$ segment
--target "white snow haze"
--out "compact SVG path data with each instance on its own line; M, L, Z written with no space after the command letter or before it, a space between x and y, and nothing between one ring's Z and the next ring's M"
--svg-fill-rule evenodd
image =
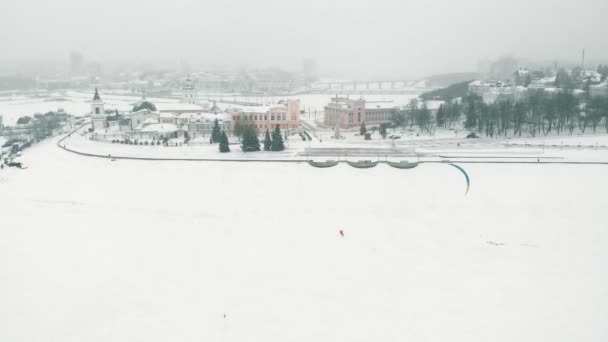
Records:
M581 49L587 48L589 55L597 59L608 58L608 46L605 42L608 26L605 19L608 2L601 0L583 0L572 2L510 0L506 1L488 0L416 0L305 0L224 0L220 1L196 0L149 1L139 0L3 0L0 4L0 41L2 45L1 61L49 59L65 59L70 50L82 51L87 58L100 62L150 63L187 61L194 65L260 65L299 68L303 58L313 58L324 71L356 73L365 76L397 74L403 77L420 77L436 73L474 70L479 60L508 54L539 59L562 59L578 61Z

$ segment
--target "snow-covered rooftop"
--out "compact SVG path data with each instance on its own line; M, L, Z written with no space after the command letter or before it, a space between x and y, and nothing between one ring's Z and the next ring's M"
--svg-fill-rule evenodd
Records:
M155 103L157 110L162 111L170 111L174 110L178 111L183 110L198 110L202 111L205 110L202 106L194 104L173 102L175 103Z
M201 122L206 121L215 121L213 120L217 119L220 121L230 121L231 119L230 115L221 113L216 114L214 113L204 112L202 113L186 113L189 114L188 118L190 118L192 122L193 121L197 121ZM183 115L187 114L183 114L179 116L180 119Z
M161 132L159 133L173 132L178 130L178 128L176 125L167 123L158 123L154 124L151 124L146 126L141 129L142 132Z
M177 117L176 114L169 112L163 112L161 113L160 114L160 118L175 118Z
M233 112L254 113L265 113L269 112L271 107L269 106L231 106L229 110Z
M395 107L395 106L394 102L387 102L384 101L380 102L366 102L365 104L365 108L368 109L390 109Z

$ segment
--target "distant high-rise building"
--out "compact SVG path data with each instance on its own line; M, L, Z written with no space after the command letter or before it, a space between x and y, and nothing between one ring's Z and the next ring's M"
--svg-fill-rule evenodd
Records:
M69 59L70 65L70 72L75 75L78 75L83 73L84 69L84 58L82 54L78 52L74 51L73 51L71 52L70 53Z

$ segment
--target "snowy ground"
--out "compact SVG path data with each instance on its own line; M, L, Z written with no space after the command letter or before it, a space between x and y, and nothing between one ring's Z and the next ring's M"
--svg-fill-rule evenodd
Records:
M432 139L406 135L393 143L388 139L381 139L378 133L372 135L373 140L368 141L352 132L345 133L346 138L337 140L330 138L331 132L316 132L312 141L302 141L298 135L289 136L285 143L286 149L281 152L262 152L246 153L242 152L237 139L232 137L231 153L220 153L217 145L211 145L206 143L189 146L148 146L117 144L90 140L88 134L82 134L86 126L62 141L61 145L72 151L91 155L134 158L173 159L279 160L288 161L313 159L318 160L403 160L429 162L581 162L608 163L608 135L598 135L588 138L596 140L599 144L580 147L573 145L552 145L541 140L481 139L452 138L449 131Z
M29 169L0 171L0 204L3 209L0 230L0 341L461 341L604 341L608 340L608 233L605 222L606 166L591 165L465 165L472 181L469 196L463 196L465 182L458 170L443 164L424 164L410 171L381 167L362 171L342 165L329 169L315 169L305 164L132 161L87 158L63 151L50 140L29 149L22 158Z

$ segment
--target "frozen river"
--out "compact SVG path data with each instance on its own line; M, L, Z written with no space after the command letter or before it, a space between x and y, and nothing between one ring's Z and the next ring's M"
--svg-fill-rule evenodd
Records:
M27 150L22 159L29 169L0 171L0 341L501 341L608 341L608 231L605 214L608 189L605 166L527 165L465 165L471 179L471 191L466 198L464 177L455 169L443 164L423 165L410 171L385 167L363 170L341 166L321 170L302 164L224 163L108 160L82 157L60 150L50 141Z

